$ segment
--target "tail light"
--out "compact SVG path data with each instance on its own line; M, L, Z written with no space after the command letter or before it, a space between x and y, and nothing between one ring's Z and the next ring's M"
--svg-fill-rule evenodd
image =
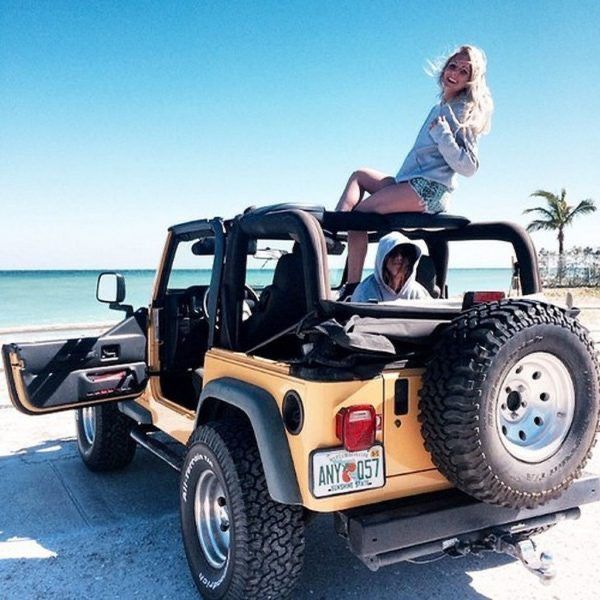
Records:
M336 435L342 442L346 450L351 452L370 448L375 443L375 439L377 420L375 409L372 405L362 405L343 408L336 414Z
M498 301L504 299L506 295L503 291L476 291L465 293L462 308L463 310L477 304Z

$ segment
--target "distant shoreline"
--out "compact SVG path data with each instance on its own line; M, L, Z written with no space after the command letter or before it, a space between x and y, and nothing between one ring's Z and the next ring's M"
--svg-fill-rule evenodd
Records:
M152 273L157 271L156 267L150 268L117 268L113 267L109 268L103 268L67 269L0 269L0 275L7 274L38 274L42 273L55 274L65 273L68 274L82 274L99 273L107 271L115 271L123 273ZM450 267L450 270L467 271L486 271L490 270L507 271L510 267L501 266L489 267ZM191 267L187 268L175 268L174 271L183 272L211 271L211 267ZM274 271L274 268L251 268L247 271ZM333 267L329 270L336 271L342 271L343 267Z
M117 320L108 322L62 323L43 325L27 325L4 328L0 328L0 336L9 335L15 333L26 333L49 332L59 332L86 329L102 329L111 327L118 322L118 318Z
M115 317L115 321L63 323L59 323L44 325L28 325L0 328L0 345L15 342L24 343L55 339L64 339L95 336L99 335L117 323L119 319ZM567 293L571 293L573 297L573 304L581 309L580 320L590 331L596 343L600 345L600 288L544 288L544 296L550 301L565 305ZM3 372L3 365L0 361L0 372Z

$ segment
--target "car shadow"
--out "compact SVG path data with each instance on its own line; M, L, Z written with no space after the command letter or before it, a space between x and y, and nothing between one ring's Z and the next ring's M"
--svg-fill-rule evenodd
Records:
M81 463L73 438L56 438L18 451L12 456L0 458L0 498L4 511L0 524L0 586L9 591L8 598L41 596L45 598L92 597L130 598L137 595L151 597L176 596L181 600L197 598L188 570L179 529L179 474L140 447L132 464L124 470L110 473L92 473ZM316 517L307 527L304 572L293 595L294 599L374 598L449 598L480 599L487 598L473 589L471 577L465 572L495 567L511 561L506 557L491 555L454 561L447 558L428 564L397 564L373 573L348 551L344 540L335 534L331 515Z
M316 517L307 527L305 561L302 578L293 597L298 600L306 598L317 598L325 600L340 598L374 598L395 600L421 598L458 598L468 600L480 600L489 598L471 587L472 579L466 571L484 570L514 562L510 557L488 553L480 557L473 556L454 560L446 556L421 564L404 562L382 568L376 572L371 571L347 549L345 540L334 534L333 521L329 514Z

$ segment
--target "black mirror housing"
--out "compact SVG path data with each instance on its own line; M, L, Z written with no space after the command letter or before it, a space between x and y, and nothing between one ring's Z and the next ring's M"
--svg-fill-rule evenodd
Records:
M125 278L122 274L114 272L101 272L98 277L96 291L96 297L98 301L111 304L119 304L124 301L126 294Z

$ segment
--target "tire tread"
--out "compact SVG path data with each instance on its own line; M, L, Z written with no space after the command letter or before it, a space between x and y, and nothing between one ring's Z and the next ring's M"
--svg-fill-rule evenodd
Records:
M228 486L232 490L232 478L236 477L242 490L242 497L230 497L232 511L245 516L245 527L240 529L246 534L236 539L237 553L245 559L245 568L235 573L226 598L253 599L284 598L290 595L302 571L304 551L304 524L302 507L285 505L273 501L269 494L259 452L249 423L240 418L224 421L218 421L199 427L192 435L188 443L190 447L199 441L209 446L223 466L232 460L235 467L235 474L228 469L223 469Z
M494 355L516 333L529 326L552 324L568 329L585 346L595 366L596 380L600 371L594 345L586 329L559 307L538 301L509 299L497 302L478 305L464 312L447 327L434 349L423 379L419 403L421 430L425 445L439 471L458 488L485 502L519 508L537 506L557 497L580 475L591 454L595 439L576 469L565 475L560 483L539 493L527 492L515 489L499 479L488 463L479 434L479 419L481 399L481 388ZM595 415L595 433L600 430L599 415Z

